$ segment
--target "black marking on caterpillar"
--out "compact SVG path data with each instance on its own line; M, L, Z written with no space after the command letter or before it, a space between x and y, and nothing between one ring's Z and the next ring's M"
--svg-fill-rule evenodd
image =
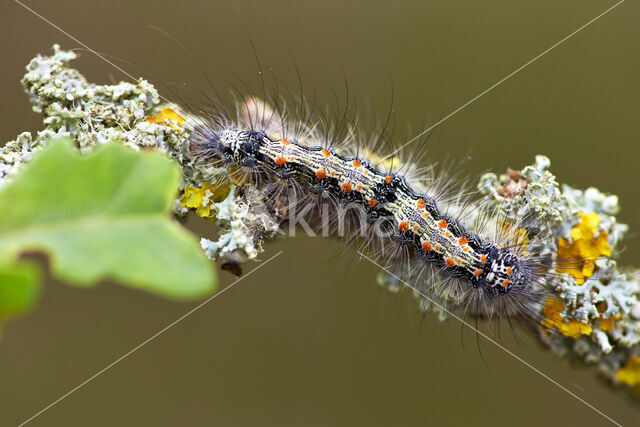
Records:
M215 124L200 123L193 128L190 152L198 159L206 161L217 159L232 167L248 168L258 175L259 184L263 187L266 201L282 196L282 189L293 187L307 194L327 196L336 209L353 208L366 217L368 235L365 240L366 246L377 248L380 254L389 253L389 246L395 249L392 260L405 258L420 263L415 279L420 281L421 273L426 274L425 280L430 281L432 294L437 298L446 295L456 294L456 305L470 309L477 314L487 316L516 316L522 320L540 320L540 308L547 294L543 285L549 268L535 250L535 244L529 244L525 252L522 244L488 239L467 229L454 215L442 211L434 197L413 187L401 173L378 170L369 159L358 156L343 156L331 147L307 146L294 139L285 139L269 136L267 131L260 129L215 128Z

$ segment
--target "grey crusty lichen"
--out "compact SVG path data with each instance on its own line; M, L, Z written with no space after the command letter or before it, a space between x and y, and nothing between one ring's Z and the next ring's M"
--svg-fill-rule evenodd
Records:
M540 338L557 354L583 360L588 363L597 363L600 370L612 381L626 383L637 387L639 371L640 341L640 284L638 271L633 269L621 269L616 262L620 249L620 243L628 229L627 225L618 223L615 216L619 210L618 198L614 195L607 195L592 187L584 191L559 184L549 170L550 160L543 156L537 156L535 164L500 177L490 173L481 178L478 188L483 196L508 219L530 215L538 220L531 232L549 235L544 248L554 257L582 257L590 261L565 265L559 260L555 271L562 273L553 284L562 304L554 309L561 313L553 315L551 309L547 315L560 333L551 333L541 328Z
M219 256L223 257L223 262L234 264L256 257L261 250L262 240L277 233L277 226L265 210L256 208L262 204L259 195L249 187L239 190L225 169L206 164L196 164L189 154L189 129L167 119L156 122L146 119L162 110L161 98L153 85L141 78L136 84L123 82L113 85L98 85L88 82L83 75L69 66L69 62L77 57L75 52L61 50L58 45L53 45L54 54L50 56L39 55L29 62L22 83L36 112L43 114L45 128L34 136L27 132L21 134L13 141L8 142L0 151L0 186L13 177L19 170L21 164L26 161L52 137L62 136L71 138L81 152L90 150L100 144L116 140L136 150L156 150L167 153L181 165L183 173L181 190L188 186L200 187L204 182L219 182L226 179L232 189L224 200L213 202L209 201L206 194L202 202L212 212L219 229L226 230L216 243L203 238L201 244L207 255L214 259ZM188 209L177 199L174 210L177 215L186 215Z
M559 184L549 170L550 160L538 155L534 164L501 176L489 173L482 177L478 185L482 203L499 212L508 221L527 216L537 219L528 226L528 232L549 236L545 248L552 257L575 256L594 261L556 268L561 279L554 284L562 306L549 308L551 328L540 328L540 339L558 354L598 365L599 369L614 383L626 383L640 390L640 284L638 271L621 269L616 262L620 244L628 227L617 222L618 200L616 196L603 194L593 187L583 191ZM44 128L35 135L25 132L0 149L0 187L18 173L21 166L53 136L71 137L80 151L86 151L112 140L118 140L136 150L157 150L167 153L181 165L184 179L174 208L176 215L185 215L190 207L198 209L198 215L212 219L222 232L217 241L202 239L203 250L212 259L221 258L236 272L242 263L259 255L264 241L276 237L278 225L267 212L256 187L229 175L228 170L209 164L196 163L189 154L189 126L182 126L173 116L158 120L148 120L168 105L178 112L177 106L162 103L156 88L142 78L135 84L122 82L114 85L98 85L90 83L68 63L76 57L75 52L63 51L55 44L53 56L36 56L29 64L22 83L36 112L44 115ZM227 182L225 190L219 193L220 182Z

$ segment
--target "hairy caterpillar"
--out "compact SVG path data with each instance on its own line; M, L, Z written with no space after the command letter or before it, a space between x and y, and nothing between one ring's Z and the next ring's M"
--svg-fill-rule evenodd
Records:
M326 206L333 210L332 219L363 214L367 223L380 224L381 234L374 228L360 237L364 244L417 282L432 294L441 301L453 301L457 308L466 308L468 312L488 316L504 316L538 320L540 307L546 291L544 282L552 278L551 268L533 242L523 242L518 237L520 228L531 230L532 223L524 218L504 227L499 216L488 210L484 213L487 225L483 227L468 219L483 217L477 214L469 215L468 209L479 207L468 204L466 196L454 193L449 178L435 179L422 186L410 163L387 163L373 152L357 149L350 153L339 144L340 139L323 138L312 126L298 126L294 132L287 131L273 111L267 113L264 105L252 112L246 101L241 106L249 120L243 117L229 120L223 114L216 114L204 123L196 119L192 129L191 153L206 164L220 165L227 169L240 168L252 172L254 185L261 191L263 199L276 217L285 218L288 210L302 206L311 207L323 226L322 210ZM527 280L491 286L486 282L472 286L469 266L476 262L487 264L489 260L500 260L502 253L513 256L511 263L504 263L500 272L512 277L515 267L529 273L521 275ZM425 233L418 237L429 236L429 245L441 244L441 250L431 258L420 256L424 238L416 240L417 232L410 223L416 208L432 217L434 222L424 222ZM180 145L176 145L169 152L182 162ZM479 254L475 259L465 257L465 246ZM333 168L334 174L348 179L326 181ZM373 197L366 198L365 185L369 186ZM357 138L346 140L353 147L357 147ZM252 124L254 113L263 118ZM373 207L368 205L371 198L377 200ZM316 178L327 185L317 185ZM375 213L376 207L385 209ZM317 203L324 198L328 203ZM295 194L302 195L299 202ZM464 252L460 257L456 250ZM370 177L366 181L361 175ZM470 245L469 239L477 243Z
M517 224L505 224L495 212L477 212L483 208L472 204L463 189L457 190L447 174L419 179L410 163L385 161L371 149L357 149L350 154L348 144L361 145L351 139L342 148L317 131L318 126L297 125L289 135L280 115L259 101L249 98L240 106L241 116L236 122L227 119L197 120L192 124L190 151L196 159L227 168L247 170L262 193L264 201L279 222L284 222L290 212L306 212L313 227L327 229L332 236L344 237L340 231L347 227L346 240L358 242L363 249L393 266L400 276L415 281L417 286L443 304L485 317L509 317L541 323L541 307L550 295L544 283L551 277L549 260L537 252L535 240L525 241L521 236L528 219L524 218Z
M380 253L380 246L376 247L373 242L367 244L367 239L364 239L363 245L371 247L373 252L379 253L381 259L387 261L387 265L392 265L396 271L402 271L403 274L398 275L405 278L409 271L414 272L414 275L419 275L423 278L428 275L430 275L429 270L435 270L436 274L440 268L432 264L424 267L426 271L423 273L420 272L420 268L421 264L414 259L411 260L411 268L409 268L405 251L406 245L399 245L391 239L387 239L382 247L386 249L384 253ZM428 183L426 188L424 190L426 194L433 196L438 202L438 206L444 213L449 212L465 224L470 221L465 220L465 215L464 211L461 215L452 205L464 205L464 200L458 201L457 195L451 195L450 184L445 182L444 184L433 183ZM283 132L281 129L273 129L274 126L264 125L255 122L253 126L249 123L233 118L226 123L225 126L219 126L218 123L214 123L216 119L209 121L211 128L219 130L227 128L246 129L244 130L254 129L267 128L269 137L275 139L287 137L293 140L297 138L301 141L305 140L299 134L301 133L296 130ZM448 290L452 292L465 292L473 296L472 289L465 281L447 276L439 275L439 281L416 280L415 282L419 282L423 286L430 289L432 291L430 295L446 292ZM408 167L402 167L397 163L390 167L375 161L374 157L370 153L366 153L366 157L370 159L381 171L387 171L384 169L391 169L392 171L401 171L402 174L411 185L411 187L421 192L424 191L417 186L422 183L418 180L417 180L412 176ZM483 397L486 390L486 396L491 396L491 402L494 402L496 394L492 393L490 388L483 383L483 390L472 399L467 399L467 405L472 409L474 404L485 408L491 406L488 400L483 403ZM338 153L346 155L349 154L354 154L356 143L352 141L350 150L341 146L341 142L330 138L327 138L314 141L328 147L334 147ZM213 69L213 67L217 67L220 62L224 62L233 63L234 72L235 71L241 72L242 66L237 63L235 59L230 58L220 55L212 55L212 44L208 42L206 44L206 50L207 54L215 58L215 64L206 67L209 69ZM539 394L533 394L537 392L533 388L523 387L520 376L517 376L518 383L516 386L520 390L527 391L526 399L522 399L522 395L518 394L519 396L518 401L526 401L528 405L535 405L534 398L536 403L538 402ZM484 237L497 243L506 240L517 240L515 239L503 239L487 227L470 227L469 229L474 231L478 235ZM550 419L557 424L559 422L556 417L558 413L570 413L570 411L565 411L566 406L566 402L563 401L560 405L559 403L557 413L553 413L549 406L545 407L544 410L534 411L540 413L544 413L545 421ZM551 154L555 161L565 165L565 170L568 169L568 162L563 160L562 158L558 159L556 152L551 151L543 146L537 145L539 141L532 141L532 138L529 138L528 143L528 147L535 147L535 151L547 152ZM554 141L561 141L557 134L559 128L550 122L546 129L551 130L548 137L545 136L539 139L542 139ZM420 356L430 355L432 353L438 350L438 344L431 335L428 340L422 340L428 342L428 350L420 353ZM539 275L540 278L539 283L544 281L543 277L550 278L551 274L550 275L551 268L543 262L539 269L534 272ZM442 96L434 95L430 94L430 105L435 111L442 112L447 111L446 107L438 106L437 104L439 99L442 99ZM274 183L263 180L259 187L264 191L265 196L267 196L274 193L274 191L265 191L269 189L278 190L277 186L271 185ZM533 254L535 253L532 249L533 245L529 242L529 248L527 248L527 253L521 255L523 259L530 260L534 266L537 262L534 259L539 258ZM557 348L578 348L578 343L583 349L585 346L585 342L588 338L584 337L578 342L574 342L572 341L564 346ZM399 65L401 67L409 69L419 69L424 64L414 63L398 62L395 56L394 58ZM500 221L500 217L494 213L488 211L484 214L488 217L486 222L491 222L495 224ZM536 117L536 120L545 120L538 115L536 115L535 109L530 111L526 109L520 112L525 117ZM500 297L490 298L487 296L481 300L493 304L499 304L502 300L506 300L504 296ZM295 29L289 24L293 24L293 21L306 21L304 20L293 19L285 26L281 25L278 27L282 28L286 27L289 34L293 34L296 33ZM501 162L514 162L518 157L518 153L512 153L508 155L511 157L504 156ZM598 75L598 68L594 67L591 73L580 73L580 75L584 75L588 79ZM607 371L612 372L615 376L616 369L628 358L620 356L620 363L612 365L615 366ZM430 411L433 412L440 412L449 414L445 421L451 423L453 412L455 411L446 411L439 407L440 411ZM486 79L495 77L492 73L491 75L485 75L476 82L474 82L478 85L484 84ZM422 376L418 375L412 377L412 381L407 384L400 385L400 387L404 387L418 381L422 381ZM488 145L490 149L499 148L488 142L490 139L484 137L480 139L483 143ZM484 106L474 110L472 115L478 115L484 109L491 111L491 108ZM460 97L471 95L472 89L470 88L465 88L460 95ZM200 39L208 41L217 37L208 34L205 36L199 34ZM392 403L387 405L396 413L401 412L396 410L402 406ZM423 45L419 46L413 46L413 50L421 52L429 52L429 50L425 50ZM225 43L223 43L226 47L232 44L234 37L225 37ZM259 22L261 23L270 21L270 16L262 14ZM357 22L362 20L352 18L361 18L360 11L358 9L358 15L352 17L347 15L347 18ZM443 62L443 65L449 69L454 70L456 66L455 64L448 64L442 61L437 62ZM498 136L497 140L509 140L510 138L507 134ZM529 300L531 306L535 306L540 297ZM475 310L475 304L471 303L466 312L480 310ZM348 34L340 34L340 37L345 40L349 40L350 39ZM586 102L578 101L578 103L583 103L583 105L591 105L589 104L595 100L590 99ZM273 33L276 26L268 25L269 29L269 34ZM600 181L600 174L597 179L598 184L607 187L606 183ZM580 140L580 135L578 134L573 137L571 142ZM307 206L309 203L309 199L313 196L306 191ZM380 33L378 25L371 25L370 28L376 28L376 34ZM496 411L491 411L488 416L495 419ZM500 411L500 417L507 417L507 411ZM184 27L193 28L193 19ZM517 226L513 228L526 228L527 221L523 221L522 227ZM430 375L428 379L431 384L437 380ZM448 194L440 194L443 188L449 189ZM235 331L235 335L241 335L244 339L243 331ZM367 387L368 382L359 380L363 385L363 389ZM383 62L385 52L381 52L375 56L381 56ZM423 375L427 372L433 372L433 369L423 369ZM424 407L420 404L415 407L419 407L421 412L425 412ZM287 372L281 373L276 370L280 376L284 376L286 380ZM527 135L536 134L533 132L524 131L523 134ZM394 418L394 422L397 422L401 423L402 418ZM508 117L501 117L505 122L509 122L510 118ZM485 163L490 166L483 166L497 170L490 163ZM541 293L543 290L542 285L535 290ZM213 28L209 25L201 25L200 28ZM453 203L448 203L447 196L451 196ZM421 78L421 81L413 83L414 86L419 85L423 83ZM520 129L526 128L525 122L520 124ZM555 115L556 111L552 108L548 108L551 113ZM218 18L218 22L224 22L227 20L223 18ZM324 23L324 27L331 28L330 23ZM339 209L336 209L333 217L338 216ZM438 41L442 39L435 32L435 37ZM174 58L171 58L171 64L178 63ZM507 67L511 65L510 61L502 65ZM470 383L472 383L473 379L469 378L464 380ZM403 19L403 27L408 27L407 23ZM367 58L359 58L362 62L367 62ZM454 124L453 126L460 128L465 128L465 125L459 126ZM612 135L611 142L616 139L616 135ZM443 369L443 371L453 371L454 367L450 369ZM545 25L536 25L536 27L545 28ZM574 161L578 162L583 161L577 157ZM505 391L503 387L501 390L496 390L497 393ZM434 33L429 33L427 37L433 37ZM526 149L523 147L521 152L526 154ZM226 27L226 25L218 25L217 28ZM518 420L522 420L521 413L517 418ZM426 80L431 77L422 76L424 80ZM613 93L615 93L615 89L607 89ZM614 339L610 336L611 343L614 344ZM450 73L458 77L457 80L460 80L459 76L454 73ZM536 405L538 408L542 409L543 405ZM147 13L151 12L152 8L148 8ZM501 34L508 34L508 32L502 31ZM527 354L528 357L533 357L533 354ZM125 15L119 14L118 19ZM135 24L128 27L129 28L134 28ZM460 66L466 67L466 64L460 64ZM227 166L231 166L233 164L228 162ZM394 369L394 374L397 374L397 369ZM466 393L472 396L468 389ZM348 232L346 239L350 239ZM536 312L533 317L539 316ZM478 412L473 410L469 412L477 413ZM353 45L348 47L353 50ZM312 384L316 389L317 384ZM409 40L403 40L406 44ZM182 64L179 64L179 68L182 68ZM468 129L474 129L470 125ZM446 144L451 148L452 144ZM371 375L371 373L367 371L367 375ZM463 388L466 384L460 384ZM425 400L422 397L420 403ZM576 422L574 418L572 418L572 422ZM515 98L516 106L517 104L517 98ZM224 115L217 115L218 118ZM296 264L290 267L295 268ZM432 14L435 16L440 16L437 14ZM353 28L355 27L349 26L347 28ZM606 88L611 88L608 84ZM594 354L591 350L589 354ZM455 399L450 399L450 401L455 401ZM441 401L437 401L439 406ZM323 402L323 407L325 407L325 402ZM438 84L442 84L441 83L438 79ZM415 281L411 280L412 285ZM503 406L504 408L512 405ZM308 49L310 47L306 46L304 47ZM561 105L565 104L563 99L563 101ZM528 139L525 136L524 141ZM522 143L526 144L526 142L520 141ZM500 310L494 310L500 313ZM400 389L404 391L406 389L402 388ZM406 393L397 393L401 395ZM416 109L417 105L412 108ZM302 133L305 134L304 128ZM620 80L624 82L624 78ZM550 137L553 133L554 137ZM431 364L431 368L435 365ZM294 116L299 117L299 116L294 114ZM233 367L230 371L233 372ZM421 397L424 394L420 393ZM528 80L522 79L526 82ZM469 217L468 212L466 216ZM512 403L507 401L506 401L506 403ZM365 392L366 395L366 390L362 390ZM419 14L413 14L417 16ZM131 45L129 42L127 45ZM130 129L127 126L126 129ZM502 163L503 166L506 163ZM499 168L502 165L498 165ZM431 277L435 277L432 274ZM571 416L575 415L571 413ZM286 206L287 204L282 203ZM260 390L259 387L256 389ZM270 5L269 7L274 7ZM329 408L331 407L329 403Z

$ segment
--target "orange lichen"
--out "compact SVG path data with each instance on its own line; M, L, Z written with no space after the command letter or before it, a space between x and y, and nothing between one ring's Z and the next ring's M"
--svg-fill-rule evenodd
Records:
M600 330L607 332L613 332L614 322L620 319L622 317L620 316L612 316L610 317L601 319L599 327Z
M547 298L541 312L545 315L543 325L550 329L555 327L564 335L576 339L583 335L590 335L592 331L592 327L589 324L575 320L572 320L565 322L562 314L565 308L563 303L560 299L554 298Z
M556 272L561 273L567 273L575 278L579 285L584 283L585 279L589 277L593 274L595 267L595 260L602 256L611 256L611 248L608 244L608 233L601 230L595 238L601 218L597 213L593 212L588 214L580 213L580 223L571 230L571 241L561 238L558 239L558 248L557 253L559 261L557 262Z
M147 122L167 125L175 129L179 129L179 127L170 122L176 122L180 126L187 120L181 116L171 108L165 106L156 114L146 117L145 121Z

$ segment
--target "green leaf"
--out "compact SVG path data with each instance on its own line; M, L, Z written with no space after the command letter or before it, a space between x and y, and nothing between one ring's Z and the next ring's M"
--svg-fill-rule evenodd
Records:
M6 264L25 250L43 251L50 255L53 273L68 282L80 285L91 285L103 279L113 279L124 284L175 298L193 298L209 293L214 289L215 277L210 261L204 256L195 238L170 217L170 213L179 183L179 167L163 154L155 152L141 153L128 149L117 143L107 144L81 156L67 140L53 140L30 162L16 179L0 190L0 264Z
M28 311L35 303L40 295L41 283L41 274L38 266L30 262L20 262L15 264L0 266L0 318L10 317Z

